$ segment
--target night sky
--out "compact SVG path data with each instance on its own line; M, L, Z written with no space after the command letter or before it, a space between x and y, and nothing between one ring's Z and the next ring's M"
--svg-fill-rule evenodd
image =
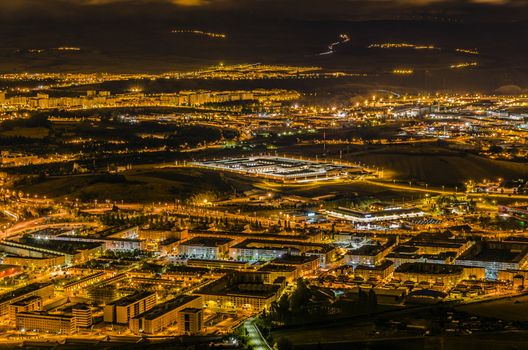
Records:
M328 69L381 74L399 66L408 66L424 73L413 83L421 88L482 88L488 90L511 84L523 87L528 75L528 1L519 0L292 0L0 0L0 70L6 72L94 71L153 72L193 69L217 63L260 63L303 65L316 65ZM371 43L404 42L433 45L443 49L436 52L378 52L364 49ZM450 65L476 60L480 63L477 72L452 74L441 70ZM324 57L317 55L344 32L352 39L338 48L334 54ZM198 35L170 33L174 30L198 30L226 34L226 39L216 39ZM481 54L477 57L452 54L456 48L478 49ZM81 51L69 52L54 50L62 46L80 47Z
M357 20L407 18L415 16L451 16L468 20L492 21L528 19L525 8L528 4L526 0L127 0L10 0L0 2L0 14L7 20L15 21L21 18L56 20L61 19L85 19L90 16L96 16L102 20L117 20L137 18L178 19L188 16L202 19L212 12L222 16L231 13L238 13L249 16L277 17L285 19L294 19L305 18L335 20Z

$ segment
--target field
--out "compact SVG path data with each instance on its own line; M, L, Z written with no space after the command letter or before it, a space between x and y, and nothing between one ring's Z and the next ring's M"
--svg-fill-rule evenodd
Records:
M284 185L268 182L260 182L255 184L255 187L279 192L285 195L296 195L310 198L332 194L341 195L348 197L374 197L380 200L384 200L388 201L393 200L397 201L402 200L410 200L417 199L420 195L413 192L394 190L389 189L379 186L363 182L350 180L346 181L338 180L334 181L316 182L312 183L291 185Z
M519 321L528 322L528 295L523 295L525 296L501 299L488 302L471 304L458 307L457 310L462 311L481 316L513 321Z
M350 146L350 153L346 153L346 146L328 146L326 154L328 158L339 158L339 151L342 150L342 159L361 163L371 167L383 168L385 175L401 180L410 180L424 182L434 185L459 185L470 179L478 180L504 178L508 179L528 177L528 164L489 159L477 155L430 144L416 144L414 145L393 145L389 146L377 145L370 146L364 150L355 150ZM297 147L287 152L296 155L305 154L318 155L322 160L323 146L308 146L304 147Z
M488 159L471 154L461 152L442 149L414 147L396 147L392 146L371 152L366 152L354 155L350 158L356 161L392 170L397 178L405 180L410 179L436 184L455 185L471 179L479 180L486 179L527 177L528 173L528 164L518 163Z
M255 178L232 173L186 167L177 167L155 168L144 166L143 168L116 174L97 174L66 176L54 176L22 182L17 186L17 190L54 198L62 197L79 198L84 201L97 199L118 201L141 202L172 201L176 199L185 200L200 194L212 194L221 197L237 194L247 190L256 189L275 192L285 195L296 195L310 198L330 194L335 194L344 197L374 197L380 200L394 201L418 199L419 194L404 191L390 190L383 187L356 181L335 181L311 183L299 185L284 185Z
M189 168L166 168L160 169L140 170L117 174L97 174L70 176L50 177L32 184L17 186L20 191L35 193L53 198L60 197L80 198L82 200L106 200L142 202L185 200L195 195L206 193L213 193L219 195L232 194L236 191L243 191L251 188L251 180L246 179L242 180L239 176Z
M25 128L17 128L12 130L8 130L0 132L0 136L7 137L22 137L36 139L42 139L49 135L49 131L47 128L41 127L29 127Z

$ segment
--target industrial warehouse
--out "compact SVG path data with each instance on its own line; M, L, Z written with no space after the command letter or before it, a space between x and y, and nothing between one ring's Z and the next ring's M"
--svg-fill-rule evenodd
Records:
M205 161L191 163L194 165L213 169L231 171L247 175L251 175L281 182L291 182L298 183L318 181L333 180L349 177L352 174L357 174L362 172L361 168L352 166L327 163L322 163L313 161L279 157L267 156L257 156L259 157L235 158L231 158L220 160Z

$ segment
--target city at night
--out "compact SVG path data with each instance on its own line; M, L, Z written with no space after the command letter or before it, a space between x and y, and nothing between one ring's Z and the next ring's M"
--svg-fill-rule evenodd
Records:
M0 0L0 349L327 350L528 350L528 223L528 0Z

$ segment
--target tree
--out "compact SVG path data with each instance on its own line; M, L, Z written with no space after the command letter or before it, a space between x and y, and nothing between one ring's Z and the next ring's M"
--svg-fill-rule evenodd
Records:
M377 311L377 298L376 294L373 289L370 289L368 294L368 298L369 312L373 312Z
M288 339L284 337L281 337L277 342L277 349L280 350L292 350L293 348L293 343Z
M297 287L290 297L290 310L299 310L302 308L306 307L310 300L310 291L304 280L300 277L297 281Z

